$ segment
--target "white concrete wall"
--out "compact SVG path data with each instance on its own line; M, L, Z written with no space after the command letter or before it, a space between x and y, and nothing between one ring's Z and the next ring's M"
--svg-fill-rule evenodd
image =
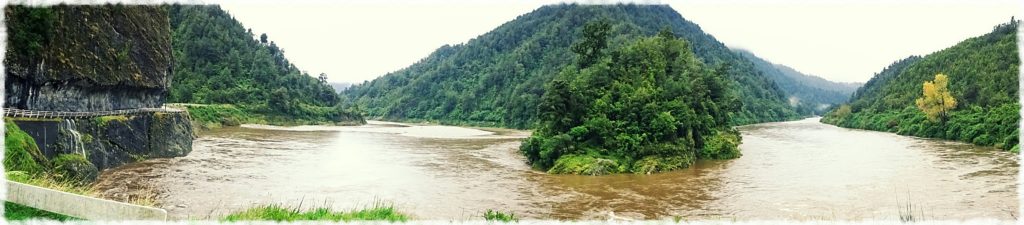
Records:
M6 201L12 202L31 207L87 220L166 220L167 216L166 210L157 208L136 205L74 194L15 182L7 180L7 192Z

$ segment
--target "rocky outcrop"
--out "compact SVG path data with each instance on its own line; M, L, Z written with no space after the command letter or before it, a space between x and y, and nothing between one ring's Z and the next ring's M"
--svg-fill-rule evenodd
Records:
M148 114L129 116L110 116L87 119L68 120L62 123L58 144L59 154L82 154L100 170L150 158L178 157L187 155L191 150L193 135L191 124L186 113L153 113ZM77 146L81 142L81 153Z
M137 5L133 6L117 5L92 6L86 5L41 7L9 6L5 8L7 31L10 38L4 62L5 66L6 107L37 110L60 111L94 111L133 108L158 107L163 103L171 78L172 60L169 21L166 10L159 6Z
M80 155L96 167L97 171L151 158L178 157L190 154L194 133L187 113L158 112L128 116L108 116L85 119L22 120L16 119L10 120L32 137L45 158L54 159L66 155Z

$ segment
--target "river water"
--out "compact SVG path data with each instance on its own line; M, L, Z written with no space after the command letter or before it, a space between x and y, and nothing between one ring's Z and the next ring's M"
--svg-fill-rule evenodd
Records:
M1018 157L992 148L945 141L914 138L879 132L846 129L819 123L816 118L797 121L741 126L743 157L724 161L703 161L688 169L652 175L629 174L601 176L550 175L530 169L518 151L519 142L529 134L524 131L412 125L381 122L355 127L309 126L292 127L250 126L218 129L205 133L194 142L193 152L186 157L149 160L104 171L95 187L110 198L126 198L147 193L175 219L216 219L227 213L256 205L276 203L299 207L331 206L336 209L359 208L379 202L387 202L418 219L477 219L487 209L510 211L524 218L573 219L606 219L610 215L639 219L663 219L677 216L688 219L865 219L898 220L899 208L911 203L915 217L929 219L1013 218L1017 213Z

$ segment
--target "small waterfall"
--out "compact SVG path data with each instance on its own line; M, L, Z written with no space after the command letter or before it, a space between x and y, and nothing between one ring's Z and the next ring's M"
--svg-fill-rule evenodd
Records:
M88 157L84 148L84 144L81 138L80 134L77 130L74 120L70 119L64 119L63 125L70 135L70 143L69 147L71 147L72 152L80 154L87 159Z

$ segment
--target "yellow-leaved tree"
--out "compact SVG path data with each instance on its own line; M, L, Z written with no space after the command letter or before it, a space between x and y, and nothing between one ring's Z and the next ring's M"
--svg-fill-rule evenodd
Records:
M923 83L923 97L916 99L916 104L919 109L926 114L929 120L934 121L945 121L948 111L952 109L956 106L956 99L952 96L947 87L948 83L948 77L945 75L940 73L935 75L934 81L927 81Z

